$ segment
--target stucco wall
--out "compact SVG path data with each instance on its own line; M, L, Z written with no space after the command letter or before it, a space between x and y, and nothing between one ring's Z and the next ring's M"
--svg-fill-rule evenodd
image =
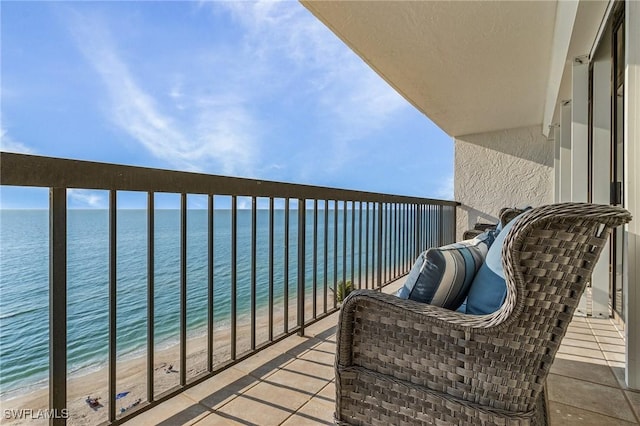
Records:
M553 202L553 164L554 144L542 135L540 125L530 127L504 130L494 132L463 136L454 139L455 145L455 169L454 189L455 199L463 204L458 208L457 221L457 240L461 239L464 230L472 228L476 222L497 222L498 211L503 207L536 206Z

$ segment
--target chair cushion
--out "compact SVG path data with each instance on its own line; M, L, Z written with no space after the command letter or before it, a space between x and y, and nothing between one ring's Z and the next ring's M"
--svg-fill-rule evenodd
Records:
M431 304L453 310L457 309L464 301L474 276L483 262L494 239L494 231L488 231L472 239L436 248L431 248L421 253L408 275L403 287L396 293L398 297Z
M506 297L506 284L502 261L502 246L507 235L517 220L529 211L524 211L506 224L496 237L486 256L486 260L480 268L474 278L470 286L466 304L466 313L471 314L480 315L489 314L498 310L503 303Z

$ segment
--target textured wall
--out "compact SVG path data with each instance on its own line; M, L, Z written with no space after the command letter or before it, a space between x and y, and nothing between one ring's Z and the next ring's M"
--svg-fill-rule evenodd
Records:
M529 127L505 130L494 132L462 136L455 139L455 177L454 189L455 199L463 204L458 208L457 223L457 238L461 239L462 232L473 227L476 222L497 222L497 216L500 209L507 206L514 207L529 205L536 206L553 202L553 142L546 139L541 132L541 126L537 125Z

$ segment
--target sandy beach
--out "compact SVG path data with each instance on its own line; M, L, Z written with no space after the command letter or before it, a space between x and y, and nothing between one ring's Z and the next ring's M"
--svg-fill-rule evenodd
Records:
M108 411L108 369L104 368L98 371L78 377L69 376L67 384L67 393L68 425L92 425L107 421ZM147 401L147 377L146 354L136 358L117 362L117 380L116 393L129 392L125 397L116 400L116 412L118 416L126 415L126 410L139 400L143 403ZM1 402L3 415L0 424L14 425L27 424L49 424L46 418L34 418L39 410L45 410L48 405L48 389L40 389L24 395ZM157 396L179 385L180 349L178 344L165 349L156 350L154 356L154 395ZM207 354L207 337L203 336L187 340L187 381L206 372ZM230 348L231 334L229 328L222 330L215 330L213 334L214 348L214 366L230 359ZM249 317L239 317L237 327L237 355L242 354L250 349L251 327ZM256 345L268 341L268 312L265 308L256 313ZM282 306L274 306L274 337L283 333L284 315ZM19 410L28 409L34 414L25 419L8 418L7 410ZM295 327L296 308L295 301L291 300L289 306L289 328ZM99 399L101 406L93 410L85 400L89 397ZM306 319L312 317L312 304L309 300L305 308ZM321 298L318 297L318 312L321 312ZM173 366L172 370L168 370L169 366Z

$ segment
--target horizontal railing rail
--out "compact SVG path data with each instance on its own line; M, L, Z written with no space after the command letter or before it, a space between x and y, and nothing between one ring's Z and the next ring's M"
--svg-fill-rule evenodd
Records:
M176 193L232 195L300 199L324 199L344 201L394 202L428 204L447 206L458 206L459 202L352 190L251 179L121 165L1 152L2 167L0 171L0 179L3 185L71 188L106 190L115 189L121 191L145 191Z
M118 424L235 364L241 360L295 333L304 334L305 327L339 310L339 295L350 280L354 288L378 289L406 274L421 250L454 241L457 202L314 186L145 168L2 152L0 156L0 185L49 188L49 409L61 412L67 408L68 290L68 189L108 190L108 340L108 391L106 424ZM118 318L118 283L124 279L118 270L118 193L126 191L146 193L146 285L138 291L146 293L146 401L123 413L116 413ZM179 383L174 388L158 390L154 384L156 334L154 330L162 313L157 310L156 258L159 249L157 237L158 213L155 203L157 193L179 194L179 238L173 243L180 248L176 264L179 268L178 306ZM194 288L206 295L206 365L191 376L187 370L190 302L189 294ZM194 237L189 230L190 211L187 200L190 195L206 196L206 241L206 273L194 283L188 272L188 249ZM229 328L230 337L223 359L216 358L215 333L221 327ZM217 318L220 299L229 301L228 324ZM228 266L228 277L221 281L215 269L221 264ZM230 209L221 209L215 206L218 197L228 197ZM241 196L250 198L250 206L246 211L238 207ZM238 294L249 294L248 308L243 311ZM258 209L258 201L268 201L268 209ZM229 233L220 231L221 222L228 223ZM66 419L53 418L50 424L64 424ZM248 267L239 258L250 259ZM222 238L225 250L218 249Z

